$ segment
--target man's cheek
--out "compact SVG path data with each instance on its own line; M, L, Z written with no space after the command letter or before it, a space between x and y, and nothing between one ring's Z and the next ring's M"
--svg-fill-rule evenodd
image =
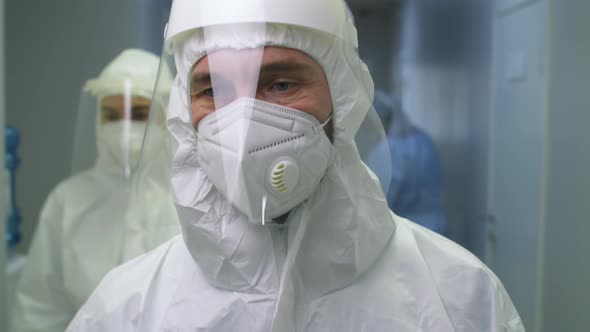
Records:
M194 111L192 114L192 124L195 129L197 128L200 121L205 117L210 114L214 112L213 110L202 110L202 109L198 111Z

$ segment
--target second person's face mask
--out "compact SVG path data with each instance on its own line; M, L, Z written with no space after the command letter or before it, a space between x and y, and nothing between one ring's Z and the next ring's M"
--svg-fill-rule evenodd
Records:
M146 126L145 122L116 121L111 123L102 124L99 129L98 138L99 149L104 151L98 151L104 154L108 154L108 158L112 161L114 167L121 167L124 171L128 172L136 166L140 156L142 144Z
M198 125L197 136L198 160L203 170L213 184L238 210L247 215L250 221L257 224L269 223L274 219L287 213L307 199L318 186L333 158L334 149L323 129L328 120L322 124L312 115L293 109L249 98L241 98L202 119Z

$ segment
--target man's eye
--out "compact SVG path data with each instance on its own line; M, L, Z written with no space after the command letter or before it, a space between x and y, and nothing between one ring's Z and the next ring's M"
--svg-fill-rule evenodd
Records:
M208 97L214 97L215 95L213 89L214 88L207 88L207 89L200 90L202 89L196 89L190 92L191 97L198 98L203 96Z
M202 92L203 94L204 95L208 97L214 97L214 93L213 88L208 88L210 89L207 89Z
M292 87L292 84L288 82L279 82L274 84L273 85L273 89L280 92L284 92L288 90Z

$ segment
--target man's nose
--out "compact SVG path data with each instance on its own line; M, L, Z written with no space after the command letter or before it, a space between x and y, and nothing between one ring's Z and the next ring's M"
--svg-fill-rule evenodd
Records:
M243 98L255 98L257 94L257 84L253 82L245 82L247 83L243 83L236 87L236 99Z
M217 98L216 103L218 109L231 103L241 98L256 98L258 94L258 83L255 81L246 81L242 82L236 82L232 87L231 91L225 91L219 94L220 98Z

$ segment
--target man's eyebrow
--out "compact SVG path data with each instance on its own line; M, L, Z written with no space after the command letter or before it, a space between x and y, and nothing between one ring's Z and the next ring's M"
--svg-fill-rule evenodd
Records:
M286 72L291 71L309 72L313 70L312 66L302 63L287 61L278 61L265 64L261 65L260 73ZM211 83L211 78L212 74L207 71L195 71L192 75L191 83L197 85L203 85Z
M206 84L211 82L211 74L208 72L194 72L192 76L191 83L194 84Z
M307 72L313 70L311 66L307 64L297 62L285 61L278 61L270 63L263 64L260 71L261 73L265 73L287 71L303 71Z

